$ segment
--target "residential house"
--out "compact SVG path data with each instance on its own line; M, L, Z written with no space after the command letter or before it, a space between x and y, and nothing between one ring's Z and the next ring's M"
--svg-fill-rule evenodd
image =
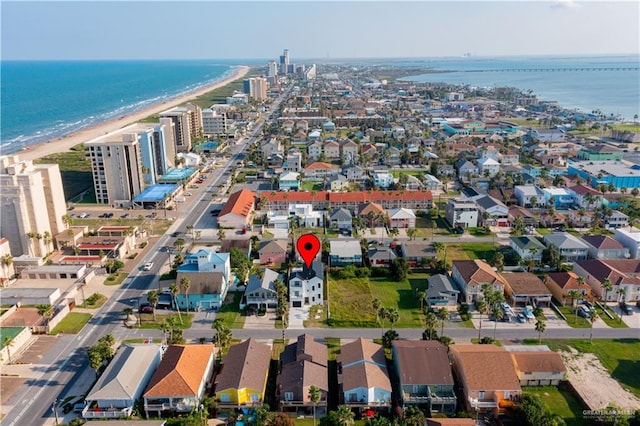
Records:
M390 265L397 256L395 252L392 248L384 246L375 246L368 249L368 257L370 266L377 266Z
M551 300L551 293L541 280L535 274L528 272L512 272L508 273L502 273L501 276L506 283L505 290L506 299L514 306L522 306L531 305L537 307L550 306Z
M344 266L349 265L362 266L362 251L359 240L355 239L341 239L337 240L330 240L329 266Z
M378 171L372 173L373 183L376 188L385 189L393 188L394 184L394 179L392 174L385 171Z
M258 250L259 256L259 260L261 264L283 264L286 262L288 254L288 241L284 239L273 239L275 240L262 241Z
M367 179L367 173L362 167L358 166L350 166L342 170L345 176L346 176L348 181L353 182L361 182Z
M325 158L329 160L334 159L339 159L340 157L340 145L338 142L334 141L328 141L324 143L323 150Z
M261 145L260 149L262 156L262 158L266 159L271 155L277 153L283 153L283 148L281 142L277 138L273 137L268 140L264 141Z
M605 227L609 229L623 228L629 226L629 217L625 214L617 210L613 210L612 214L604 217Z
M279 190L283 191L287 191L294 190L296 191L300 189L300 174L292 172L285 172L279 176Z
M585 242L569 233L563 232L555 232L542 237L547 246L552 245L556 247L559 253L564 259L567 262L574 262L580 260L586 260L588 257L589 246Z
M341 148L345 164L355 164L358 160L358 155L359 145L351 140L347 138L342 144Z
M392 388L386 366L385 354L382 346L362 338L342 345L338 360L338 381L340 389L340 403L359 410L362 412L370 409L374 410L384 408L387 412L391 404L391 396Z
M411 175L407 175L409 176L406 176L406 184L400 186L403 188L409 190L421 190L425 187L424 186L421 181L416 177Z
M153 374L160 363L165 348L160 345L149 344L141 345L131 345L127 344L120 347L109 364L85 397L85 407L82 412L82 417L86 419L114 419L131 416L136 402L142 395Z
M538 219L528 210L522 207L515 205L510 205L508 211L509 209L509 222L513 225L518 217L522 218L522 221L525 226L538 226Z
M389 210L388 215L388 225L391 229L395 228L402 229L411 228L415 228L416 221L416 217L414 212L410 209L404 208L398 208Z
M508 165L518 165L519 163L519 154L513 150L509 150L505 153L501 153L499 161L503 166Z
M555 386L559 385L561 381L565 380L566 369L561 356L558 352L551 351L547 346L524 346L516 345L514 346L504 346L505 350L510 353L516 373L520 381L520 386Z
M458 176L461 180L465 181L469 181L470 178L479 174L479 171L477 166L469 161L465 160L460 160L457 164Z
M382 226L384 222L385 211L380 205L376 203L371 202L362 206L358 214L361 218L365 219L368 227L371 228Z
M549 210L540 214L540 226L550 228L555 228L559 226L565 225L568 223L568 219L566 215L557 211L553 211Z
M431 242L421 241L403 241L400 247L402 257L406 259L410 266L413 267L420 265L425 264L428 259L436 259L437 254Z
M492 158L481 158L478 162L479 174L483 176L489 177L493 177L499 173L500 169L500 163Z
M434 176L430 174L425 174L423 188L429 190L443 190L444 188L444 184L438 179Z
M317 141L310 143L307 147L308 152L308 156L310 160L316 160L321 157L323 151L323 147L322 142L318 141Z
M250 226L252 214L255 208L255 202L256 194L251 191L243 189L232 194L227 201L221 210L217 218L218 228L226 228L237 229Z
M633 302L640 300L640 260L636 259L590 259L576 262L575 261L573 270L577 275L583 277L590 286L593 291L601 300L610 301L618 301L622 300ZM612 290L605 292L602 282L608 278L612 285Z
M206 395L206 391L214 369L215 352L214 345L209 344L172 345L167 348L157 369L151 379L143 395L146 417L150 418L150 412L156 412L159 418L163 412L174 412L189 413L198 409Z
M314 385L320 389L320 399L316 404L316 415L321 415L326 411L328 390L328 361L327 346L314 341L311 335L304 334L297 337L297 341L286 346L280 356L280 364L279 373L276 380L276 396L279 401L280 411L297 411L301 408L310 414L314 404L311 400L309 394L309 388Z
M522 260L532 260L536 262L542 262L542 252L547 248L536 237L527 235L526 236L510 237L509 240L509 246L519 255Z
M495 271L492 267L482 260L453 260L452 267L451 278L461 292L462 302L472 304L479 300L483 299L482 289L485 284L489 285L490 289L494 291L504 292L506 283L503 277Z
M453 165L449 164L438 164L437 169L437 175L440 176L447 176L451 177L455 175L455 169Z
M293 152L290 150L289 154L286 155L285 160L282 165L284 172L291 172L298 173L302 171L302 155L299 151Z
M518 205L527 208L536 207L544 204L544 193L537 186L531 185L516 185L514 188L514 193L518 201Z
M392 346L394 367L398 375L401 402L404 407L411 405L425 408L432 412L437 412L450 415L455 413L457 400L454 390L454 383L447 350L442 343L432 340L394 340Z
M563 305L569 304L573 304L574 302L569 294L570 291L575 290L579 292L586 299L593 299L593 293L589 284L579 279L578 275L571 271L567 272L551 272L546 274L544 280L544 284L551 293L554 299Z
M571 193L568 189L564 188L551 187L549 188L543 188L542 191L544 199L544 205L558 209L567 209L573 205L574 201Z
M293 136L291 140L293 145L302 145L306 143L307 141L307 135L306 131L302 130L297 130L295 134ZM320 147L322 146L320 142Z
M323 292L324 272L323 263L318 260L314 260L310 269L305 268L296 268L292 269L289 279L289 297L292 308L297 308L323 304Z
M275 282L277 280L284 284L285 280L283 276L266 267L262 272L262 276L258 274L254 274L250 276L249 281L245 290L243 299L241 305L242 309L244 306L257 309L277 308L278 304L278 297L276 289Z
M401 164L401 152L398 148L394 147L390 147L385 150L384 157L384 165L389 166L395 166Z
M313 204L289 204L289 216L295 217L298 223L302 227L306 227L315 228L324 226L324 214L318 211L314 211Z
M282 165L284 161L284 154L279 152L275 152L277 153L273 153L268 156L266 162L268 167L273 168L280 168Z
M636 259L640 258L640 230L634 227L629 228L631 229L621 229L619 228L614 230L614 239L625 247L629 249L630 259Z
M178 306L182 309L220 309L232 280L229 253L218 253L208 249L200 249L195 253L191 253L185 256L183 264L178 267L177 271L176 282L180 283L183 278L187 278L190 283L189 291L176 296Z
M449 199L445 206L445 218L450 225L455 227L460 226L465 228L468 227L478 227L478 208L475 202L468 200L461 200Z
M568 189L573 201L575 206L580 207L587 209L594 209L602 205L602 194L590 187L582 185L576 185L569 188Z
M350 211L344 208L339 208L332 212L329 218L331 228L341 230L352 230L352 225L353 217Z
M592 161L607 160L611 161L622 160L623 155L622 151L609 145L603 144L595 144L591 145L587 145L583 146L578 153L578 159L586 161Z
M317 161L307 165L304 169L304 175L308 180L312 180L321 181L325 178L335 175L339 174L340 168L337 166L329 163Z
M351 183L345 176L339 174L330 177L326 183L326 189L327 189L333 192L347 191L350 189Z
M592 235L588 236L582 236L582 240L589 246L588 253L589 258L600 259L626 259L630 258L630 254L629 249L625 247L618 241L608 236L602 235Z
M452 355L454 371L462 388L462 393L466 407L469 412L486 413L497 417L501 414L512 413L521 399L522 391L519 378L517 374L510 355L504 348L491 345L456 345L451 346L450 350Z
M263 344L251 338L241 343L231 346L223 360L222 371L216 376L215 391L215 398L217 402L218 409L262 406L264 402L267 379L271 358L271 345Z
M428 280L428 286L425 299L426 303L430 308L437 307L456 307L459 293L455 286L448 275L437 274L429 277Z
M482 196L475 197L474 200L478 208L479 216L482 220L483 225L488 226L495 226L504 227L509 226L509 209L504 203L488 195L480 195Z

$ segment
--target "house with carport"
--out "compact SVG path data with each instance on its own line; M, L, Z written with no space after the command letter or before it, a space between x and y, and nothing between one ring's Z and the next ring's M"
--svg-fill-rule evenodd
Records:
M535 307L546 307L550 306L551 300L551 293L537 275L529 272L505 272L500 274L506 283L505 290L505 295L508 302L513 306L522 306L531 305Z
M258 309L276 308L278 305L278 297L274 281L279 280L283 285L285 281L284 276L266 267L261 274L252 274L249 279L243 298L241 305L241 309L247 307Z

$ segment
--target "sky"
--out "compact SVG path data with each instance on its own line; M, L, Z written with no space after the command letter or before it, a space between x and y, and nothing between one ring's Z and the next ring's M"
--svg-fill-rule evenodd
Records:
M398 58L458 56L468 52L474 56L640 54L640 2L633 0L619 2L562 0L548 1L351 1L203 1L187 2L165 1L2 1L0 5L1 25L1 56L3 60L141 59L250 59L274 58L286 47L296 59L381 58Z

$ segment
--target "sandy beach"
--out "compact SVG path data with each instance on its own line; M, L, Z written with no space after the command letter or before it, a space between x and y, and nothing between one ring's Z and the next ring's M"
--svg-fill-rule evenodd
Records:
M28 149L8 155L19 155L20 159L29 160L37 159L52 154L67 151L74 146L86 142L104 134L112 132L141 120L151 115L156 114L172 107L179 105L215 89L226 85L235 80L244 77L248 72L250 68L247 66L240 66L227 78L213 84L205 86L193 91L184 93L172 99L164 101L123 117L111 120L83 129L70 133L59 139L34 145L30 145Z

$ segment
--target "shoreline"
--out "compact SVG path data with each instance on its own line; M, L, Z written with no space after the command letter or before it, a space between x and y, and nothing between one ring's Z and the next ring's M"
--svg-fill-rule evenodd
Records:
M68 151L74 146L91 140L105 134L110 133L137 122L147 117L187 102L211 91L227 85L233 81L245 76L250 70L249 66L243 65L237 67L232 74L222 80L201 87L197 89L180 94L173 98L149 106L121 117L109 120L81 129L72 132L54 140L30 145L23 150L1 155L13 156L18 155L21 160L35 160L49 155Z

